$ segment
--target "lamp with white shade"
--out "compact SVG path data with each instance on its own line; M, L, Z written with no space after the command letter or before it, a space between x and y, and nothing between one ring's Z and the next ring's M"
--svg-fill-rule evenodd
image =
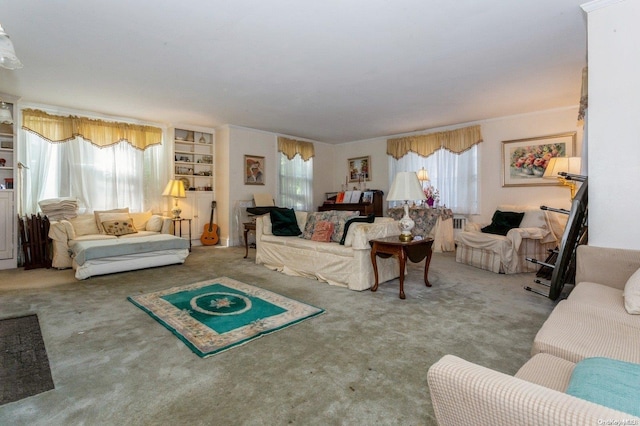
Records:
M387 201L404 201L404 216L399 220L401 231L399 239L404 242L410 242L413 238L411 232L415 226L415 222L410 218L409 211L409 200L425 200L426 198L416 172L398 172L395 177L387 197Z
M13 44L8 35L0 24L0 67L1 67L13 70L14 69L22 68L23 66L19 59L17 57L14 49Z
M580 174L581 168L581 157L552 157L549 161L542 178L551 179L557 179L564 185L569 186L571 193L571 199L575 198L576 190L576 184L575 180L571 180L561 174L571 174L576 175Z
M174 207L171 211L175 219L179 219L182 211L179 207L178 202L178 198L186 198L186 194L183 182L180 180L170 180L165 188L164 193L163 191L162 196L173 197L175 201Z

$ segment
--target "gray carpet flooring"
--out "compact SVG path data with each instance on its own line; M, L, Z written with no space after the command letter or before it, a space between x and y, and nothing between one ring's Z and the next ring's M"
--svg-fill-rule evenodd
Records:
M533 338L555 304L550 300L523 290L535 274L499 275L456 263L454 253L434 254L429 275L433 288L423 286L421 264L410 264L405 284L406 300L398 299L398 280L382 283L377 292L356 292L303 278L289 277L254 264L252 250L248 259L243 259L244 248L195 247L185 264L97 277L77 282L68 271L39 271L38 280L56 282L50 286L34 280L30 270L0 271L0 282L14 284L0 291L1 317L38 313L56 389L0 406L0 424L49 425L229 424L238 425L435 425L426 378L428 367L447 353L511 375L528 359ZM223 276L227 276L327 310L325 314L206 359L199 358L165 328L127 300L128 296ZM15 283L23 281L24 287L15 290Z

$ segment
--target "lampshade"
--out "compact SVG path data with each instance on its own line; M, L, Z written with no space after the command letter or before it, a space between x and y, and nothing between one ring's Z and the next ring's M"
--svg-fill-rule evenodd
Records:
M417 173L418 178L420 182L429 181L430 179L428 173L424 167L422 167Z
M16 69L24 67L17 57L12 43L8 35L0 24L0 66L9 69Z
M543 178L554 178L563 177L558 173L563 172L571 174L580 174L581 168L581 157L555 157L550 159L548 163L544 173Z
M10 107L4 102L0 99L0 124L13 124L13 119Z
M181 180L170 180L165 188L164 192L161 194L164 196L170 196L176 198L185 198L186 196L184 185Z
M415 172L398 172L395 177L390 190L387 196L387 201L425 200L426 198L417 175Z

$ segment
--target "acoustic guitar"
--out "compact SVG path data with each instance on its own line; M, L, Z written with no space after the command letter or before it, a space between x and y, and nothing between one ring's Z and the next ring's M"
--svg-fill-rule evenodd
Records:
M216 201L212 201L211 207L211 211L210 222L204 225L204 229L202 234L200 238L202 244L207 246L210 245L215 245L219 242L218 229L218 225L213 223L214 210L216 206Z

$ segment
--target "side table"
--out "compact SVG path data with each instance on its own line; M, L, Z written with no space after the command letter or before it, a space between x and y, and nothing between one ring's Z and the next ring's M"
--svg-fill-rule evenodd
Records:
M400 273L399 282L399 295L400 299L405 299L405 295L403 286L406 262L407 258L412 262L417 263L426 258L424 273L424 282L427 287L432 287L428 280L428 271L432 255L433 238L425 238L421 240L413 240L409 242L401 242L398 236L374 239L370 241L371 248L371 258L373 266L375 279L375 283L370 291L377 292L378 284L377 256L384 258L393 256L397 256L399 260Z
M191 251L192 247L192 227L191 229L192 219L190 218L172 218L173 224L173 231L174 237L176 234L177 229L178 231L178 236L182 238L182 222L187 221L188 223L189 231L188 235L189 243L189 251Z
M255 233L256 228L256 224L253 222L245 222L247 223L243 223L244 229L244 234L245 250L245 254L244 258L248 258L248 232L250 231L254 231Z

